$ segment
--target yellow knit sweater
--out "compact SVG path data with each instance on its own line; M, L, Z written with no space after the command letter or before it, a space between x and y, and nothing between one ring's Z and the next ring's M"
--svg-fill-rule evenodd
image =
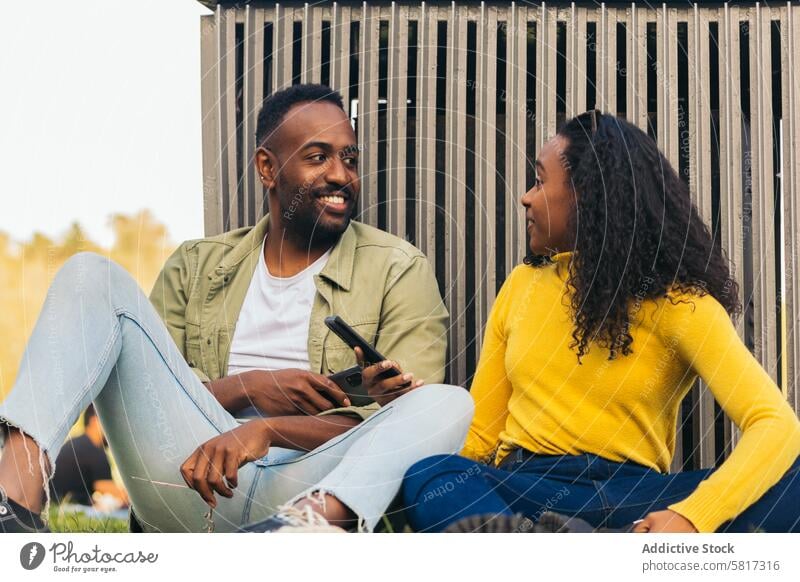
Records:
M800 423L773 381L744 346L723 307L713 297L672 293L672 299L646 300L632 304L632 354L608 361L609 351L594 344L579 366L575 351L569 348L573 326L565 284L571 253L556 254L553 264L541 267L518 266L503 285L488 319L480 360L471 391L476 404L475 416L462 455L481 461L497 449L497 463L515 446L545 455L575 455L593 453L615 462L632 461L667 473L675 450L676 425L680 403L699 374L727 414L743 432L737 446L720 468L685 499L668 507L690 520L700 532L711 532L758 500L785 473L800 453Z

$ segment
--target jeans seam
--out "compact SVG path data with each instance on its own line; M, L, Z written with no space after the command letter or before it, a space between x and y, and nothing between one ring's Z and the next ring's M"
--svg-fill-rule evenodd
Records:
M247 525L250 518L250 513L256 489L263 473L263 471L260 467L256 467L255 475L248 491L243 510L241 520L241 525Z
M226 432L214 421L204 407L197 401L186 387L183 381L176 372L167 360L159 345L155 342L154 337L149 328L142 322L134 314L123 307L115 309L115 313L126 318L136 325L144 333L148 340L153 346L159 358L163 361L170 373L178 383L185 394L206 419L213 428L220 433Z
M330 448L337 445L340 441L335 438L328 441L322 445L303 455L292 459L271 464L260 464L256 461L259 467L275 467L293 464L310 458L329 449ZM368 422L386 413L390 413L392 408L381 408L361 423L352 428L358 429L363 427ZM349 438L356 435L358 431L354 431L349 435L343 438Z

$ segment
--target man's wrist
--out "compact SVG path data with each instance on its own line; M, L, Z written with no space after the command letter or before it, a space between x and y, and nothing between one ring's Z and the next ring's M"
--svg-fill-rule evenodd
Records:
M243 409L251 403L248 393L244 376L246 372L242 374L229 376L212 381L206 384L209 390L215 398L224 408L230 412L235 412Z
M263 433L266 440L271 443L275 440L275 428L273 424L269 418L258 420L262 423Z

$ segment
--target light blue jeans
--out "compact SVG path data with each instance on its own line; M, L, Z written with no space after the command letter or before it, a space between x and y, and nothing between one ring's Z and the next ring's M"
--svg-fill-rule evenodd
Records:
M136 514L146 531L206 531L208 507L195 491L185 486L178 468L200 444L239 425L191 371L160 318L137 284L118 264L93 253L81 253L68 260L55 277L24 354L13 389L0 407L0 421L19 428L38 443L52 466L68 432L91 401L95 406ZM238 487L231 499L218 496L218 504L211 517L215 531L234 531L238 526L263 519L274 512L277 506L317 490L331 493L352 509L370 532L398 492L405 471L418 460L434 455L460 451L473 413L472 397L463 388L445 385L428 385L400 397L355 427L308 453L273 447L266 457L240 467Z

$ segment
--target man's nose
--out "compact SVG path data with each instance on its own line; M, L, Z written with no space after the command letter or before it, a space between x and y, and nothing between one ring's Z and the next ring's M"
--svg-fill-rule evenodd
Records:
M337 155L332 158L331 162L326 170L325 178L328 183L335 184L339 186L344 186L349 184L353 180L345 166L344 161Z

